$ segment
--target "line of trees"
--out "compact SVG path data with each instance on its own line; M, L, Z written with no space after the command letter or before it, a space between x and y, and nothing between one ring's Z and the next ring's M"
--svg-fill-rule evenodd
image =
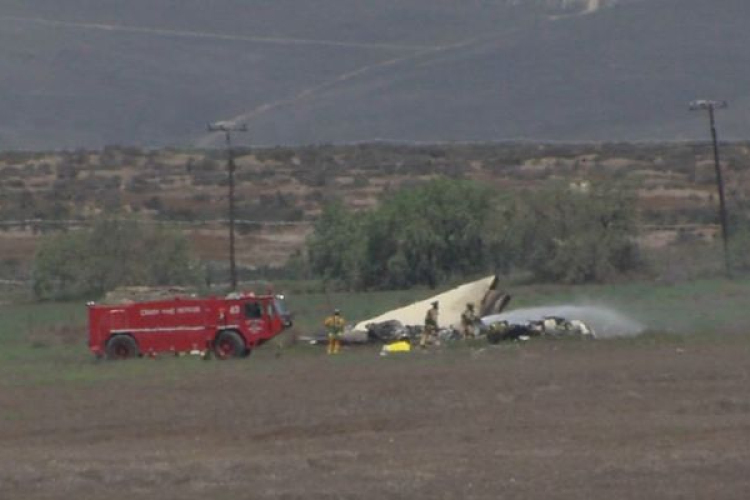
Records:
M576 190L561 186L526 192L500 193L486 186L467 180L439 179L388 194L374 210L353 212L337 201L326 205L310 236L300 263L315 276L337 287L353 290L402 289L417 285L435 286L455 278L486 272L526 271L539 281L570 283L607 281L636 269L640 263L635 240L634 201L625 190L598 186ZM36 253L32 277L34 293L38 299L50 300L97 296L123 285L198 285L203 271L194 261L185 235L164 227L139 224L136 220L101 219L88 229L53 234L42 239Z
M470 181L438 179L417 187L401 190L386 197L375 210L360 212L348 211L340 201L327 204L307 243L308 264L314 274L340 286L352 290L404 288L416 285L434 286L452 278L480 272L522 270L530 272L536 280L570 283L606 281L638 268L634 200L623 190L604 187L591 187L575 190L562 186L513 195L499 194L491 189Z

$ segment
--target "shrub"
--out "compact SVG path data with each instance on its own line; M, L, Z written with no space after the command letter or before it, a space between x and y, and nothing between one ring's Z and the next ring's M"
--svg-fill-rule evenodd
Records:
M531 271L537 280L568 283L599 282L607 281L637 268L639 261L635 239L636 230L633 199L624 190L613 188L595 188L588 192L578 192L563 188L553 188L520 197L513 202L504 218L505 224L503 235L497 242L497 255L502 255L506 265L510 265Z
M311 270L324 278L341 282L350 288L402 288L420 284L434 286L455 274L471 273L482 269L485 264L482 239L483 222L489 214L490 191L472 183L439 179L420 186L401 190L388 197L375 211L363 213L349 213L339 201L326 206L308 242Z
M403 288L423 284L433 287L454 277L490 271L507 271L514 268L530 271L537 280L572 283L610 280L637 267L639 263L635 240L633 200L620 189L595 189L577 193L566 188L548 189L540 192L511 195L495 193L473 182L439 179L425 184L402 189L385 198L379 207L369 212L351 213L339 202L327 204L308 241L309 269L318 276L354 289Z
M99 220L89 229L53 235L42 240L35 257L33 268L33 288L36 298L50 300L98 296L119 286L134 285L180 285L196 283L196 278L186 238L180 234L157 226L146 227L133 220Z

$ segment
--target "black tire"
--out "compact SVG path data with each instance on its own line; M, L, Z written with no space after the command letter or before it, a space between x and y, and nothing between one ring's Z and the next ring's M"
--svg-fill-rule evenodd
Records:
M113 335L107 342L105 349L107 359L112 360L122 360L134 358L140 355L136 341L130 335Z
M242 337L236 332L232 331L224 331L217 336L214 342L213 349L217 359L224 360L232 358L238 358L246 356L246 353L249 352Z

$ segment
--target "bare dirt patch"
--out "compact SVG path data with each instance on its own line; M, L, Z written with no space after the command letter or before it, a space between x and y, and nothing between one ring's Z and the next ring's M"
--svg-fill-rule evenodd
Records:
M747 342L735 338L717 343L581 342L545 341L495 347L457 348L381 359L374 349L349 350L337 358L298 348L278 355L271 349L260 349L247 361L222 363L183 359L133 361L140 373L127 364L128 377L113 377L122 365L99 363L102 380L21 387L0 386L0 497L31 499L106 498L111 499L302 498L541 498L742 498L750 491L749 463L750 403Z

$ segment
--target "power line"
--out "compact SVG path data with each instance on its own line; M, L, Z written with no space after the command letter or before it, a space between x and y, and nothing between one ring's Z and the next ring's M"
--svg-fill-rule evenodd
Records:
M231 141L231 134L234 132L248 132L246 124L242 124L238 126L227 122L218 122L207 126L208 132L223 132L225 136L225 141L227 153L228 187L229 239L230 280L232 292L237 290L237 277L235 253L235 226L234 173L236 168L234 160L234 154Z
M698 100L690 103L690 111L708 110L710 127L713 145L713 150L716 180L717 188L719 196L719 213L722 230L722 236L725 266L725 271L727 278L731 278L731 271L729 250L728 245L729 233L727 213L723 179L720 164L718 141L715 119L715 109L722 109L727 108L727 101Z

